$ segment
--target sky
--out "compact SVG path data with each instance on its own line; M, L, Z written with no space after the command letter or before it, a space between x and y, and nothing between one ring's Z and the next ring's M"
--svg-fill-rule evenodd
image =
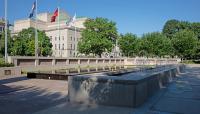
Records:
M196 22L200 22L200 0L38 0L38 13L43 12L52 12L59 6L63 10L67 11L72 17L76 11L77 16L84 16L90 18L101 17L107 18L117 23L118 32L124 34L129 32L140 36L145 33L162 31L163 26L167 20L172 19L176 19L184 21ZM16 20L23 19L27 18L30 12L34 0L8 0L8 18L11 24ZM4 0L0 0L0 17L4 17Z

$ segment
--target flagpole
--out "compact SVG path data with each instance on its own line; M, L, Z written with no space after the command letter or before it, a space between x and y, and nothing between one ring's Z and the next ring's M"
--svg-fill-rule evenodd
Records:
M7 20L7 0L5 0L5 62L7 62L8 55L7 52L7 25L8 27Z
M59 56L63 57L62 56L61 48L60 41L60 7L58 5L58 28L59 40Z
M38 30L37 32L38 25L37 27L38 22L37 17L38 10L37 6L38 8L38 4L37 0L36 1L36 11L35 22L36 20L35 25L35 57L38 57Z
M77 40L77 29L75 23L76 18L73 23L74 23L75 31L75 40ZM76 11L75 13L75 19L76 17ZM75 50L76 50L76 49L75 48Z

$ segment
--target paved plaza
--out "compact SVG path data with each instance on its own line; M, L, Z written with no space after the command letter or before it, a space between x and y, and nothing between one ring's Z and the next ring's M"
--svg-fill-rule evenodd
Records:
M142 106L134 109L133 108L117 107L101 106L97 105L77 104L72 104L68 102L67 81L48 80L36 79L28 79L25 77L7 77L1 78L0 83L0 114L200 114L200 66L193 66L191 65L187 68L185 73L180 75L174 79L172 83L166 87L164 87L152 97Z

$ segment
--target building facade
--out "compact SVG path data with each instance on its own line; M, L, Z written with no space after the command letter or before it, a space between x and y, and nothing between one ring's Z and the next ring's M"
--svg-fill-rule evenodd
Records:
M1 18L0 21L0 37L2 32L3 33L5 26L5 22L3 18Z
M52 48L53 53L52 56L59 57L75 57L79 54L78 53L77 49L78 41L80 41L81 36L81 32L84 28L84 27L83 23L85 22L87 18L78 18L74 21L73 26L68 27L67 23L71 17L64 11L60 11L60 13L59 18L57 17L55 22L51 22L51 18L53 14L54 13L42 13L37 15L37 25L36 22L34 19L26 19L18 20L14 22L14 26L13 30L12 35L16 35L21 31L30 27L36 28L42 31L44 31L49 38L51 43L53 47Z

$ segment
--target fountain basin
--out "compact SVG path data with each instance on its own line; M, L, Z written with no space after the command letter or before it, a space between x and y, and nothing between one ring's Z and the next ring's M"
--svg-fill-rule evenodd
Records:
M165 86L172 81L173 77L176 77L177 74L183 72L184 70L184 65L172 65L174 66L170 66L163 69L155 70L151 72L150 71L146 72L147 71L139 72L133 72L125 74L120 74L123 76L109 76L105 73L90 74L73 76L74 77L69 77L68 82L68 90L70 103L71 102L85 103L92 104L96 104L114 106L135 107L137 107L141 105L151 96L157 91Z

